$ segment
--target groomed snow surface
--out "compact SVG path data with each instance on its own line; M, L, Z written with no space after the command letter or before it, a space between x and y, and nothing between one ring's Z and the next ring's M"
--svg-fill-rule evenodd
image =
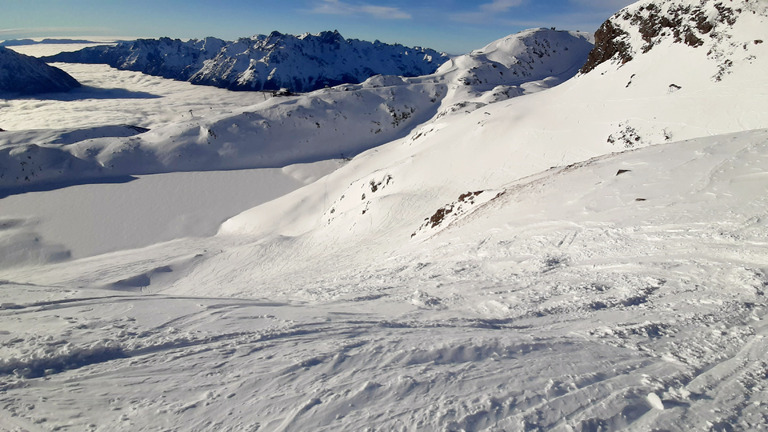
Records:
M323 100L349 101L383 96L388 104L423 102L412 125L392 128L393 140L346 160L266 170L156 174L125 183L93 184L9 195L0 199L2 251L40 251L0 268L0 430L228 430L233 431L442 430L446 431L765 430L768 423L768 150L768 43L756 42L768 22L768 6L745 0L735 22L708 34L699 48L662 38L630 62L610 61L544 92L529 82L509 82L503 97L497 83L482 83L490 70L515 64L499 57L516 42L507 38L450 63L433 76L414 78L379 77L350 89L351 98L330 97L327 89L291 100L245 104L201 121L226 124L246 112L272 115L288 124L287 113L335 118ZM6 143L28 134L65 150L73 131L102 131L97 123L69 130L15 130ZM185 138L190 119L170 119L137 139ZM93 239L96 225L72 210L55 212L70 201L101 218L103 245ZM133 209L158 218L128 228ZM714 2L682 1L701 6L713 21L720 12ZM540 49L544 41L530 32L520 36ZM532 83L558 82L566 77L536 76ZM646 11L647 1L629 7L628 12ZM176 103L196 103L190 92ZM124 228L137 245L119 238ZM178 213L198 224L176 222ZM97 76L99 66L79 66ZM247 189L255 202L243 207ZM170 205L159 210L156 196Z

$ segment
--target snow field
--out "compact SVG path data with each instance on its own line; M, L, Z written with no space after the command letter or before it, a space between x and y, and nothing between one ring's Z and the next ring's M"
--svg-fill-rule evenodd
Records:
M645 148L554 169L506 186L505 193L441 226L431 237L404 244L383 237L358 249L317 248L310 235L239 246L237 237L223 236L178 242L79 261L78 266L50 265L43 271L18 269L2 274L10 302L1 309L14 322L3 346L4 358L15 358L5 369L6 401L18 424L81 428L91 420L69 396L49 393L47 385L68 387L102 416L93 429L139 429L153 427L229 428L258 427L271 430L410 429L482 430L493 426L515 431L537 426L552 430L607 428L710 428L728 424L744 429L759 428L764 420L765 336L768 228L761 219L766 207L762 188L768 132L758 131ZM47 281L60 281L65 287L93 286L96 280L113 281L112 291L51 287ZM119 281L147 274L149 285L128 290ZM209 298L223 292L249 294L253 299ZM24 377L48 367L42 382ZM45 420L32 406L57 415ZM30 286L14 286L13 279L29 281ZM195 287L207 297L190 297ZM209 284L201 275L215 275Z
M540 29L517 36L525 42L489 48L490 54L476 53L460 57L436 74L412 79L389 76L375 76L361 84L341 86L298 96L274 98L264 101L264 94L224 92L220 90L190 86L112 70L109 74L138 82L130 83L128 91L107 92L108 102L92 101L93 93L105 89L87 87L84 91L90 99L70 101L66 108L92 111L95 107L108 113L114 107L125 108L113 98L140 99L140 115L151 114L164 125L149 124L146 120L127 123L125 118L103 117L98 122L149 128L146 133L127 134L92 126L91 119L73 129L17 131L4 132L0 139L0 185L7 189L62 182L89 182L99 178L164 172L272 167L337 158L345 158L404 136L431 118L467 112L497 101L550 87L575 74L591 46L581 34ZM18 120L28 128L35 128L28 116L45 117L47 108L62 109L61 103L15 100L9 102L9 107L24 112ZM504 50L511 61L489 65L488 55L499 57ZM172 107L172 118L164 110L166 106ZM87 138L78 142L70 141L76 136ZM79 95L61 95L65 100ZM200 112L200 101L208 107ZM82 64L83 69L96 70ZM131 90L143 86L145 90Z
M233 214L275 198L311 182L340 166L344 161L332 160L306 165L293 165L280 169L273 169L179 173L139 176L125 183L88 184L53 190L13 195L0 199L0 267L46 263L63 259L80 258L110 252L141 247L178 238L208 236L215 234L220 224Z

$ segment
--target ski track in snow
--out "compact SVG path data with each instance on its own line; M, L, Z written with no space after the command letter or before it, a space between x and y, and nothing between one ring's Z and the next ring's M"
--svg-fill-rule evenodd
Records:
M353 258L344 251L317 257L307 243L283 244L278 248L241 248L228 236L162 245L144 252L145 260L132 268L121 265L119 256L83 262L62 287L16 284L10 279L65 281L66 266L4 275L2 359L0 367L6 428L97 430L185 429L346 430L382 429L509 430L565 430L690 428L759 430L765 423L766 345L767 228L752 213L766 209L764 196L741 208L733 204L746 198L723 188L734 182L762 182L746 172L766 169L765 131L741 137L661 146L597 159L572 167L554 169L507 187L507 192L423 241L433 246L389 252L390 260L365 263L370 257L387 255L384 239L368 246L378 252ZM230 277L219 282L248 286L231 269L263 261L266 268L283 261L274 279L264 274L259 287L249 287L253 299L197 297L151 292L173 283L178 257L206 247L199 266L219 260ZM150 278L150 286L132 291L80 288L94 271L94 280L110 280L103 265L115 262L112 280L167 266L168 280ZM633 201L650 177L657 181L646 201ZM586 195L564 207L548 204L560 202L578 189ZM694 172L707 173L680 189L678 179ZM726 194L701 212L699 202L718 192ZM336 271L326 276L305 271L311 268L335 265ZM521 204L542 212L518 213ZM280 282L285 271L298 277ZM100 412L98 422L84 410ZM634 169L616 176L620 166ZM688 166L675 172L669 166Z

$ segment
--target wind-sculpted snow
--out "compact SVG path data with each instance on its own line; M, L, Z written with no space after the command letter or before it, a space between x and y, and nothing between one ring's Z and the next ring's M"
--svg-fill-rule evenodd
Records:
M29 95L42 93L63 92L81 86L76 80L65 72L57 68L50 66L38 59L20 54L4 47L0 46L0 93Z
M156 39L142 39L110 46L88 48L72 53L64 53L46 58L47 61L102 63L118 68L234 90L275 90L286 88L294 92L305 92L345 83L359 83L376 74L410 76L417 76L432 73L450 57L430 49L343 38L337 31L326 31L316 35L308 34L297 36L273 32L269 35L259 35L230 42L214 38L186 41L166 38Z
M45 131L36 136L31 132L5 132L0 138L0 143L7 148L5 157L0 156L0 187L10 188L40 183L85 182L89 179L177 171L278 167L292 164L347 157L402 137L431 118L462 114L494 102L551 87L574 75L586 57L591 47L584 34L538 29L513 35L471 54L454 59L434 74L413 78L377 75L360 84L348 84L296 96L276 97L232 115L200 117L191 114L189 119L125 138L98 128L76 131ZM89 138L75 143L70 137L78 135Z

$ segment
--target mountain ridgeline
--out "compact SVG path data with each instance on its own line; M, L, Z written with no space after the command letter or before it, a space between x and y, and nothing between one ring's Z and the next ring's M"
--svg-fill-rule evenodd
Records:
M65 72L57 68L48 65L36 58L20 54L0 46L0 92L14 93L26 95L42 93L61 92L80 87L80 83Z
M259 35L230 42L214 38L184 41L169 38L147 39L119 43L113 46L90 47L76 52L69 52L43 58L47 61L98 64L107 64L118 69L142 72L151 75L233 90L275 90L286 88L294 92L305 92L346 83L359 83L374 75L420 76L432 73L450 57L431 49L342 38L338 31L327 31L316 34L291 35L274 32L268 35Z

